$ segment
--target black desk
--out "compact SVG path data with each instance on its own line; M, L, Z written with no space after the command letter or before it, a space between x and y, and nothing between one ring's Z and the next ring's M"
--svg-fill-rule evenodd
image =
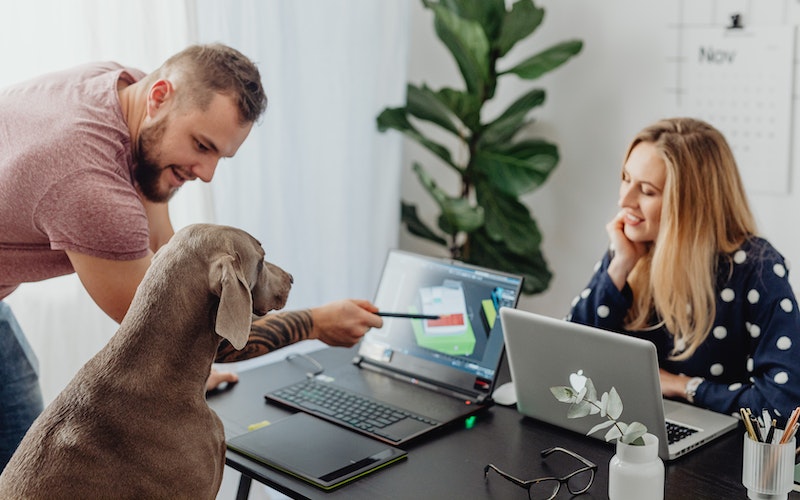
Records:
M407 459L329 492L325 492L304 482L271 469L229 450L225 463L243 474L239 495L245 499L253 478L293 498L367 499L396 498L472 498L517 499L527 498L525 491L493 473L484 481L483 467L489 462L523 479L568 473L575 463L543 463L538 455L541 450L559 445L572 450L598 464L599 468L594 484L587 494L575 498L607 498L608 464L615 446L521 416L515 409L496 406L480 414L470 427L460 423L405 447L409 453ZM742 427L720 439L666 465L666 499L705 498L746 498L746 492L741 483ZM266 365L241 373L239 383L225 391L209 396L208 403L222 419L229 437L246 432L248 425L266 420L275 421L291 413L279 407L264 402L263 393L303 378L309 368L304 361L296 359ZM352 359L355 353L352 349L328 348L309 354L325 367ZM558 498L569 498L567 491L561 491ZM509 379L504 365L502 378Z

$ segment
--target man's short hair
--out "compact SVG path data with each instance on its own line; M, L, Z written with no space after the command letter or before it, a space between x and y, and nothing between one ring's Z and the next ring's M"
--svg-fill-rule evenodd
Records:
M181 98L190 99L185 103L193 105L205 110L215 94L219 93L232 97L238 105L241 123L253 123L260 117L267 107L267 98L261 82L259 71L253 62L237 50L222 44L193 45L172 56L153 75L158 78L175 78L181 87L188 91L179 94Z

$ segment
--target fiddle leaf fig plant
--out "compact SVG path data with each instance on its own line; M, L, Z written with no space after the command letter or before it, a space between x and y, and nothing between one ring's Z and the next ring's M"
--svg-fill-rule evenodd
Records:
M566 414L568 418L580 418L589 415L599 414L607 420L596 425L587 432L587 436L603 429L609 428L604 437L607 442L617 440L632 445L645 445L643 436L648 432L645 425L639 422L633 422L629 424L619 421L623 408L621 398L613 386L609 392L604 392L598 400L597 392L591 378L586 377L584 386L578 390L572 387L564 386L551 387L550 391L558 401L571 404Z
M502 111L492 116L486 106L495 96L500 78L513 76L525 80L534 80L563 64L581 51L583 43L579 40L565 41L511 63L505 61L512 48L532 34L542 23L545 11L530 0L517 0L507 11L505 0L423 0L424 6L433 11L436 34L453 56L463 78L464 88L433 89L425 85L407 84L406 106L384 109L376 119L380 132L392 129L401 132L432 153L435 161L455 173L460 183L457 193L448 192L436 179L428 166L415 161L412 168L422 186L433 199L440 212L434 226L422 220L415 204L401 201L401 220L410 233L448 248L452 257L470 263L521 274L525 277L523 293L534 294L546 290L552 277L541 249L542 235L528 207L519 200L543 184L560 160L557 146L549 141L531 136L530 112L545 102L545 91L539 87L527 90Z

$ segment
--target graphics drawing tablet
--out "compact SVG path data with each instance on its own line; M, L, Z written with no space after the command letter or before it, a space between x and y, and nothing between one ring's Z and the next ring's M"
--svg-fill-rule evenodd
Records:
M405 451L347 430L341 427L304 413L297 413L271 424L227 440L229 448L265 465L303 480L325 490L331 490L407 457Z

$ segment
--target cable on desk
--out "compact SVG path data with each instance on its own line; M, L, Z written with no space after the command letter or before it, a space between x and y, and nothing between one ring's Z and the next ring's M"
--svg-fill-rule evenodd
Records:
M306 375L309 378L313 378L323 373L324 372L324 368L318 361L311 357L303 353L292 353L286 356L286 361L291 361L298 357L302 358L315 367L315 372L307 372Z

